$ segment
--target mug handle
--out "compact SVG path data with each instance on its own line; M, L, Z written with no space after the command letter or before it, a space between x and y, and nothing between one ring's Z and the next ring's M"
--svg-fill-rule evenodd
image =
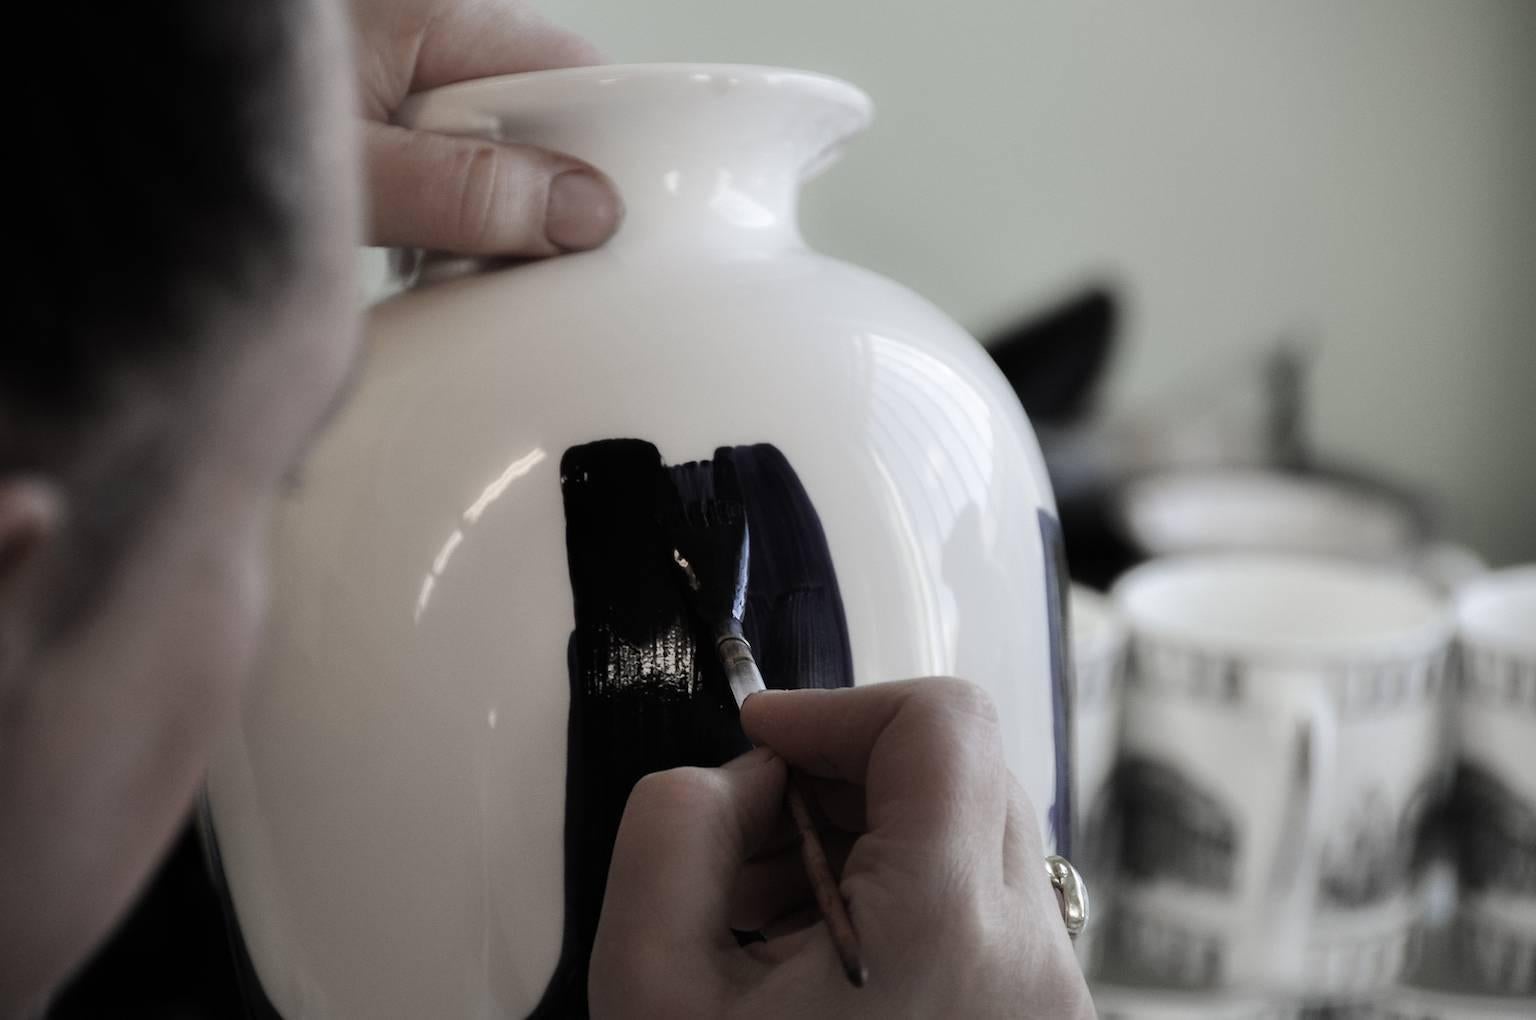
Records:
M1249 916L1257 929L1246 944L1266 946L1263 971L1273 982L1293 989L1306 981L1307 936L1317 897L1322 851L1331 821L1338 749L1338 721L1332 696L1315 671L1265 670L1262 679L1252 685L1258 707L1275 719L1285 743L1285 804L1272 857L1256 878Z

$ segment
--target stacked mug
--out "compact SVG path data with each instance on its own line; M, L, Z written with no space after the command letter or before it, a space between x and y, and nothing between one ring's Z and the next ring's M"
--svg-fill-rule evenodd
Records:
M1536 999L1536 565L1488 575L1461 590L1456 606L1460 639L1460 671L1454 714L1457 752L1455 778L1447 826L1454 842L1460 883L1459 909L1451 941L1463 980L1487 991ZM1536 1016L1536 1001L1527 1015Z
M1122 880L1110 951L1127 974L1142 982L1191 988L1248 988L1287 998L1339 1000L1366 996L1392 985L1405 968L1415 927L1413 878L1433 812L1448 780L1442 724L1452 626L1448 610L1431 590L1407 576L1338 560L1269 554L1184 557L1153 562L1129 573L1115 588L1115 600L1129 622L1133 665L1127 689L1125 739L1116 779L1123 811Z
M1108 904L1087 958L1101 1012L1118 1017L1494 1017L1535 1015L1536 952L1536 568L1491 575L1466 587L1453 607L1431 587L1401 571L1299 554L1237 554L1176 556L1137 567L1115 586L1110 604L1074 596L1074 650L1080 658L1079 777L1098 792L1077 800L1084 815L1085 875ZM1431 961L1443 973L1418 987L1406 986L1423 938L1419 877L1449 837L1462 883L1456 928ZM1105 633L1098 616L1122 619L1128 658L1118 748L1106 752L1094 726L1102 712L1087 632ZM1119 844L1111 867L1093 850L1107 840Z

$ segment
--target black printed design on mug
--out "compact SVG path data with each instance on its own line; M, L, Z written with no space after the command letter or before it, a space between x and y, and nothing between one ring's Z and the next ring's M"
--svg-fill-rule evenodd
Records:
M1458 916L1453 937L1461 962L1487 990L1500 994L1528 997L1536 994L1536 941L1527 933L1475 911L1464 911Z
M1113 924L1106 929L1105 957L1115 961L1117 978L1136 983L1192 989L1210 988L1223 984L1229 965L1228 944L1221 934L1183 923L1161 911L1152 914L1130 904L1120 905Z
M1384 789L1370 788L1362 792L1339 816L1339 829L1323 848L1319 884L1320 905L1334 908L1357 909L1384 902L1406 886L1413 843L1403 841L1398 818L1394 814Z
M1154 694L1178 696L1220 705L1238 705L1249 699L1252 680L1244 663L1197 648L1138 638L1131 642L1127 684ZM1445 655L1439 654L1432 657L1363 666L1342 663L1335 666L1333 695L1340 722L1374 717L1441 700L1447 679Z
M576 625L568 644L570 694L565 831L565 923L560 960L534 1017L586 1016L587 969L613 844L628 794L642 775L676 766L720 764L748 749L731 693L714 654L712 636L689 612L676 565L669 524L680 510L679 490L728 493L744 504L750 533L749 592L743 626L769 687L845 687L853 684L852 658L843 608L827 542L815 508L786 458L769 444L719 449L712 460L667 468L655 445L621 438L573 447L564 454L560 468Z
M1470 761L1462 760L1458 766L1447 812L1449 830L1456 835L1459 876L1470 891L1495 892L1524 897L1536 897L1536 810L1499 777Z
M1054 516L1042 507L1037 514L1042 539L1051 676L1055 786L1048 816L1057 854L1070 858L1073 852L1074 816L1071 793L1073 750L1073 695L1071 651L1069 640L1068 602L1065 587L1069 576L1061 527Z
M1202 788L1178 767L1141 755L1127 755L1117 766L1114 773L1115 794L1122 806L1121 865L1130 877L1140 880L1166 879L1213 892L1231 892L1234 887L1239 841L1235 812L1215 794Z
M1112 875L1121 853L1121 821L1122 815L1116 785L1112 777L1089 795L1086 807L1082 803L1076 804L1079 836L1075 842L1074 863L1083 874L1090 876Z
M1400 871L1403 891L1411 890L1422 876L1437 862L1447 857L1450 840L1447 817L1453 775L1448 768L1437 767L1422 779L1401 811L1397 830L1402 863Z
M1462 658L1459 679L1460 694L1464 701L1492 708L1524 714L1536 713L1536 662L1526 658L1505 655L1490 649L1468 649Z
M1465 758L1458 766L1446 815L1446 827L1455 841L1459 875L1467 891L1482 896L1528 900L1536 897L1536 809L1498 776ZM1536 941L1529 933L1470 909L1458 917L1456 942L1462 959L1488 988L1505 994L1536 995Z
M1367 1004L1311 1005L1302 1008L1296 1015L1299 1020L1389 1020L1399 1014L1387 1011L1389 1007L1384 1007L1374 1003ZM1426 1015L1421 1018L1415 1016L1414 1020L1440 1020L1436 1015Z

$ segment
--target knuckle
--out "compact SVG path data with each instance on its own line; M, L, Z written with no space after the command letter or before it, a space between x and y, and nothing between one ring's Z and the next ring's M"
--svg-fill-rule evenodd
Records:
M693 767L683 767L645 775L635 786L630 796L631 809L677 817L688 817L716 804L725 798L726 792L718 775L712 770Z
M582 36L569 32L563 32L552 44L551 48L561 64L573 66L583 66L602 63L605 58L597 46Z
M971 682L955 678L944 677L925 682L924 691L919 695L929 707L944 713L956 715L985 728L995 728L999 722L998 712L994 701L985 690Z
M460 164L454 177L460 184L456 205L456 231L469 247L480 248L489 237L491 212L497 199L500 158L496 150L489 146L474 146L457 157Z
M455 154L452 179L459 182L454 204L455 232L467 249L475 251L484 249L494 237L494 219L497 207L505 201L504 156L495 145L475 145Z

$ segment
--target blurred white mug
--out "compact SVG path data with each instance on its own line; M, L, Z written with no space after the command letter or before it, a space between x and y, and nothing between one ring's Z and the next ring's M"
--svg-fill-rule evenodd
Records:
M1464 588L1457 600L1460 658L1457 706L1458 766L1449 826L1458 844L1458 868L1461 886L1458 947L1466 967L1479 984L1496 991L1536 996L1536 565L1488 575Z
M1151 562L1126 575L1112 593L1131 630L1124 743L1115 781L1124 819L1122 874L1110 952L1117 972L1184 987L1235 987L1310 996L1356 993L1389 985L1403 969L1413 931L1415 852L1426 817L1446 786L1443 722L1451 613L1423 582L1379 568L1303 556L1234 554L1183 557Z

